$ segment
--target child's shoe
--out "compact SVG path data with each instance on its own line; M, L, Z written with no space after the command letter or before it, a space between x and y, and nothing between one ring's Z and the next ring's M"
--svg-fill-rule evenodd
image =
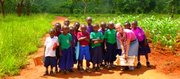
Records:
M149 69L151 66L149 62L146 62L146 65Z
M56 67L55 70L56 73L58 73L58 67Z
M50 74L51 76L55 75L52 70L51 72L50 70Z
M87 67L86 70L86 72L90 73L91 72L89 67Z
M138 62L137 67L139 70L141 67L142 66L140 62Z
M112 68L109 64L107 67L108 70L111 70Z
M124 71L129 70L129 67L128 66L124 66L120 68L122 69L120 70Z
M73 69L69 69L68 71L70 72L74 72Z
M134 66L129 66L129 70L132 71L134 71Z
M45 71L44 76L49 75L48 71Z
M79 70L82 74L84 71L83 67L80 67Z
M113 68L117 67L113 64L111 64L111 67Z

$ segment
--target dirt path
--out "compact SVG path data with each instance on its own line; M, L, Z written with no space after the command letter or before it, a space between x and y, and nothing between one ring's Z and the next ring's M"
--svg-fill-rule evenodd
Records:
M140 57L142 58L142 62L143 66L141 69L135 69L135 71L120 71L120 67L115 68L117 69L111 70L107 70L105 69L99 72L83 73L83 74L78 72L76 69L77 66L75 64L75 71L74 73L70 73L66 75L59 73L58 73L54 76L43 76L43 75L45 71L45 67L44 69L43 65L35 66L35 64L33 60L33 58L39 57L43 55L44 48L43 46L39 48L37 52L30 56L29 57L29 63L25 68L21 70L19 75L10 77L6 77L5 79L57 79L61 78L68 79L77 79L81 78L86 79L92 78L90 79L178 79L178 78L180 79L180 77L177 76L177 77L172 76L163 74L163 73L156 71L155 61L159 61L158 60L154 60L150 55L150 61L152 61L153 60L153 62L151 64L154 66L150 69L147 69L145 65L145 61L144 57ZM57 17L57 19L51 23L53 24L57 22L61 22L66 18ZM41 39L42 44L44 43L45 39L48 35L47 34ZM153 54L152 52L151 54Z

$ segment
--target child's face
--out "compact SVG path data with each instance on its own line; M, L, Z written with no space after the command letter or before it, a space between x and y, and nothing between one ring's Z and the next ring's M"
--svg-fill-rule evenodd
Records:
M106 29L106 24L101 24L101 28L104 29Z
M54 31L50 31L50 33L49 33L51 38L54 37Z
M130 24L126 23L125 24L125 28L128 29L130 28Z
M60 31L61 27L55 27L56 32L57 31Z
M74 33L74 29L72 28L70 28L70 33L73 34Z
M86 32L87 29L85 25L82 25L81 27L81 31L84 32Z
M87 19L87 24L91 24L92 23L92 19Z
M75 23L74 28L74 30L78 31L77 30L79 29L80 25L81 24Z
M93 29L96 33L99 29L99 26L95 25L93 28Z
M114 24L109 24L109 29L114 29Z
M67 20L65 22L64 20L64 25L65 25L69 26L70 22L71 21Z
M64 27L66 28L63 28L63 33L66 34L69 32L69 28L68 27Z
M132 22L132 28L136 28L137 24L134 22Z

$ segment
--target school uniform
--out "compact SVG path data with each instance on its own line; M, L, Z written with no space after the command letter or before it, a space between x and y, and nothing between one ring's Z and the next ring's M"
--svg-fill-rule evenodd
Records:
M101 44L102 51L103 59L106 63L105 59L106 51L107 53L105 46L105 42L104 40ZM99 32L101 32L103 35L104 38L104 34L106 30L104 30L100 29Z
M103 55L102 52L101 43L95 44L92 42L91 41L92 53L92 60L93 64L97 64L102 63L103 57L102 59ZM100 40L98 39L103 40L103 36L101 32L91 32L90 37L91 40Z
M58 37L54 36L53 38L49 37L46 38L45 43L46 44L44 44L46 48L45 51L45 55L44 66L46 67L50 66L55 67L57 65L56 60L56 50L53 50L53 48L55 44L59 45L58 41Z
M71 34L72 36L72 43L71 48L73 59L74 64L78 63L77 62L76 57L75 48L77 44L77 33L75 32Z
M139 55L145 55L149 53L150 53L150 50L151 52L149 45L148 44L149 43L144 42L148 40L146 38L144 32L140 27L135 28L137 29L132 29L132 30L136 36L138 40L139 44L138 56ZM146 43L147 45L145 46L144 44Z
M59 37L59 42L62 52L62 54L59 65L61 70L69 70L73 68L73 58L71 49L71 45L72 37L70 33L69 33L66 35L63 34L59 35L58 39Z
M105 32L104 37L106 41L107 53L105 58L107 59L105 60L111 63L113 63L116 59L116 50L115 52L116 48L116 33L115 29L109 30L111 29L109 29Z
M93 26L92 25L88 25L87 28L87 32L89 33L93 32Z
M57 46L56 51L56 59L57 63L59 63L60 55L59 46ZM61 33L60 31L56 31L54 35L58 37Z
M79 56L78 60L81 61L82 61L85 56L86 61L87 61L90 61L91 57L90 56L89 43L88 41L82 40L78 42L80 43L79 50ZM87 31L86 33L78 32L77 37L78 39L82 37L86 37L86 38L90 39L90 35ZM89 62L87 64L87 66L90 66ZM82 65L82 62L78 63Z

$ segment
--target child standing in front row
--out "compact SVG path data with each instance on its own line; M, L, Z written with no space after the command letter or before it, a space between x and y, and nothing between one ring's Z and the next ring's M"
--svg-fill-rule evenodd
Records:
M59 44L58 41L58 37L54 36L55 30L53 29L51 29L49 33L50 35L50 36L46 38L45 42L44 46L45 44L45 51L44 55L45 57L44 66L46 67L46 71L44 75L48 75L49 74L48 69L49 65L51 67L50 71L50 75L51 75L55 74L53 72L53 68L57 66L56 57L56 49Z
M103 37L102 33L98 31L99 27L98 23L97 25L96 23L93 27L93 29L94 31L90 33L91 44L92 50L92 58L93 66L96 66L92 69L99 70L100 70L100 66L103 60L102 55L103 57L102 52L101 44L103 41Z
M80 72L83 72L84 71L83 66L83 59L85 56L86 62L86 71L89 72L90 72L90 67L89 69L90 64L91 63L89 63L91 58L90 57L89 44L90 38L90 34L86 31L87 29L86 25L82 24L84 25L81 25L80 30L81 28L81 32L78 32L77 36L78 40L80 43L80 48L78 62L79 65L77 66L80 66Z
M102 61L101 66L107 66L106 63L107 65L107 61L105 57L106 51L105 42L104 40L101 44L102 51L103 59L103 63ZM99 29L99 33L100 31L103 35L103 37L106 30L107 30L107 26L105 22L101 22L100 27L102 28Z
M54 25L55 33L54 35L58 37L61 33L61 24L59 23L57 23ZM59 47L59 46L57 46L56 51L56 61L58 64L60 60ZM57 65L55 69L56 72L59 72L58 67L59 67L57 63Z
M68 33L69 31L69 27L67 26L63 26L62 30L62 34L60 34L58 38L60 47L60 52L61 50L60 54L61 56L60 65L59 65L62 72L65 74L70 71L72 70L73 64L73 59L72 55L71 46L72 37L70 33Z
M109 22L108 26L108 30L105 32L104 36L106 43L107 50L106 59L108 63L107 62L108 67L107 65L108 69L112 69L114 66L113 62L116 60L116 51L115 53L116 47L116 30L114 28L114 23L113 22Z

